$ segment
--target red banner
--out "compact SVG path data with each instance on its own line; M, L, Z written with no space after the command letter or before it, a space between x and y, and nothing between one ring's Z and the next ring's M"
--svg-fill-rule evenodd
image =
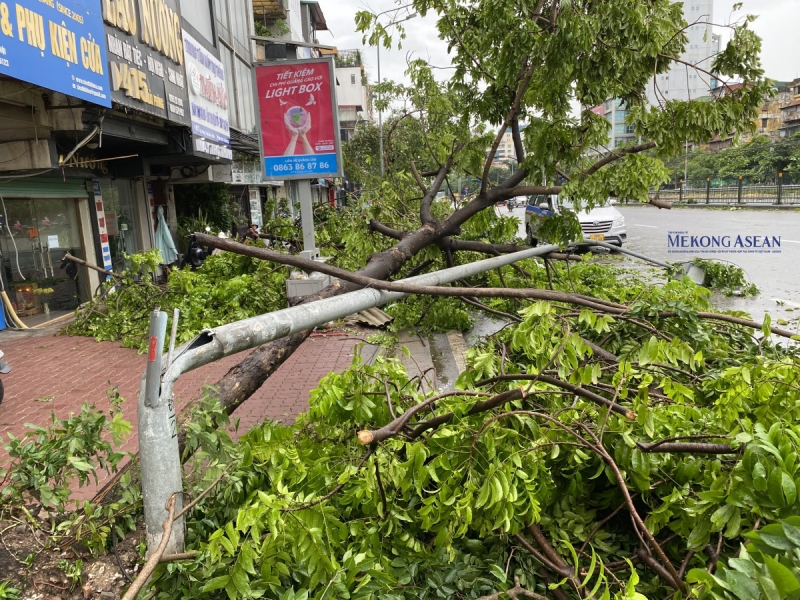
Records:
M332 67L329 59L312 59L256 67L256 75L260 112L262 140L266 174L268 178L286 178L337 176L339 170L336 107L332 86Z

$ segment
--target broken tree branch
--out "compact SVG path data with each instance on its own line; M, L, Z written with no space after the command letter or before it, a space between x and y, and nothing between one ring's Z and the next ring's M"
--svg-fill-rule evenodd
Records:
M515 244L495 244L477 241L455 239L447 235L437 242L439 249L455 251L470 251L492 255L506 254L523 250L528 247ZM407 237L410 233L391 228L372 218L369 225L372 230L392 239L401 240ZM547 255L547 259L579 262L583 260L579 255L554 252Z
M423 181L417 169L414 161L411 161L410 163L412 174L414 178L421 190L424 196L428 194L428 190Z
M516 115L511 122L512 137L518 164L524 163L525 159L525 152L520 133L519 120Z
M672 209L672 204L668 202L659 199L659 195L657 192L654 196L649 196L649 204L653 205L660 209Z
M161 540L154 553L150 556L139 574L135 579L121 600L133 600L138 594L149 579L159 562L165 551L170 539L175 519L175 499L176 495L174 492L170 497L167 504L166 509L168 513L167 517L163 524L163 531Z
M584 171L579 177L579 181L583 181L605 166L622 158L627 155L641 152L656 147L657 143L652 141L641 144L611 151Z
M117 279L121 279L123 277L121 275L89 263L66 252L63 258L70 261L96 271L102 274L113 277Z
M202 233L194 234L198 243L261 259L288 265L311 271L316 271L333 276L361 287L371 287L375 289L422 295L462 297L500 297L545 300L583 306L614 315L626 314L631 309L583 295L531 288L467 288L430 286L396 282L388 282L315 261L242 244ZM717 313L699 312L696 317L741 325L760 330L762 326L757 322ZM771 332L782 337L791 338L795 336L793 332L775 327L771 327ZM661 318L666 318L680 316L673 311L664 311L657 314ZM307 296L304 301L316 300L333 294Z

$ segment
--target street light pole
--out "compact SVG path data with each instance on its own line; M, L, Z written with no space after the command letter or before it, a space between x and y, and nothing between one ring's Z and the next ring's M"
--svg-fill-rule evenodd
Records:
M379 122L379 150L380 172L382 178L384 176L383 141L382 107L381 109L382 102L381 81L380 56L380 40L377 46L377 68L379 92L379 108L378 112Z
M377 69L379 92L379 107L378 111L379 125L379 149L380 171L381 176L384 177L384 160L383 137L382 109L380 105L382 104L382 93L380 87L381 83L380 50L381 40L378 40L377 48ZM416 17L418 13L414 13L404 18L393 21L387 24L385 28L389 27Z

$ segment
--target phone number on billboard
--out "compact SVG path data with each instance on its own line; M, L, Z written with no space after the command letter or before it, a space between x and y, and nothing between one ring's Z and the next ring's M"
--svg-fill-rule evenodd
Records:
M330 169L330 163L326 161L317 162L289 164L274 164L272 168L272 172L312 171L322 170L326 171Z

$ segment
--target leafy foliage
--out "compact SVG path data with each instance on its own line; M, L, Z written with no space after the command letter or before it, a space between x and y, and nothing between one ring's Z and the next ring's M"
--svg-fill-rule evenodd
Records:
M287 269L274 264L228 253L208 257L196 272L188 268L172 271L165 287L153 283L150 274L159 262L158 250L145 253L131 256L132 268L121 273L121 280L103 283L103 292L86 307L79 309L76 320L65 329L70 334L91 336L98 340L118 340L126 347L136 348L142 351L146 350L149 315L158 305L171 316L174 308L179 308L178 342L186 342L204 329L279 309L285 307L285 281L288 275Z
M191 447L201 464L209 466L191 486L200 489L227 468L226 482L188 518L189 544L201 553L195 561L162 566L154 585L162 598L239 598L476 598L512 587L516 576L525 587L546 596L549 584L558 585L569 598L581 596L628 598L663 597L675 590L636 558L641 542L624 508L627 493L650 531L676 566L690 550L689 568L705 569L712 544L730 557L757 524L770 560L750 549L755 573L772 573L774 560L793 570L793 550L783 541L774 541L773 524L792 523L800 509L795 398L800 362L797 352L762 340L760 349L747 330L697 319L695 311L709 309L709 291L686 280L655 287L636 274L596 262L569 267L553 266L554 285L631 306L622 318L589 309L575 311L544 302L528 303L518 312L522 320L468 351L468 366L451 395L444 395L409 421L409 428L372 448L363 446L353 433L357 429L375 430L427 400L396 361L381 359L366 365L358 355L349 371L326 376L311 396L309 412L289 427L265 422L233 444L225 430L225 416L213 410L213 389L206 400L220 427L212 438L198 432L214 429L200 424ZM541 564L518 540L536 523L571 574L552 581L542 575ZM661 441L719 443L731 449L721 455L669 448L649 451L647 445ZM689 579L724 599L730 575L727 567L714 579ZM570 384L625 407L622 413L552 383ZM586 339L619 356L619 363L605 363L593 355ZM474 407L501 394L514 394L483 413ZM531 284L509 270L503 277L509 285ZM546 279L543 268L529 264L535 282ZM490 285L497 272L469 281Z
M693 181L720 178L734 179L741 175L747 183L772 182L780 171L791 177L800 176L800 133L789 137L783 137L773 142L765 135L756 136L743 144L730 147L716 152L700 148L691 151L686 158L686 168L689 179ZM684 156L665 161L673 180L684 179Z
M9 443L3 445L13 462L7 471L1 473L6 484L0 492L0 504L20 504L24 496L29 494L43 505L64 512L69 500L71 486L75 481L81 488L92 480L97 481L97 470L109 474L115 472L120 462L129 455L115 449L131 431L131 424L123 418L121 407L124 400L115 389L108 392L111 408L108 415L95 410L95 405L83 404L80 413L71 415L67 420L58 419L52 412L50 427L27 424L28 431L21 439L8 432Z
M744 297L757 295L759 291L757 287L747 279L744 270L732 263L725 263L717 261L695 258L693 263L705 271L705 278L703 285L712 289L718 290L729 296L734 295L744 296Z
M744 537L750 541L740 549L738 557L728 559L713 576L703 569L693 569L688 576L689 580L698 583L698 597L702 599L727 600L756 600L774 598L791 599L800 598L800 517L792 516L748 533ZM782 490L775 489L775 494L784 494Z

